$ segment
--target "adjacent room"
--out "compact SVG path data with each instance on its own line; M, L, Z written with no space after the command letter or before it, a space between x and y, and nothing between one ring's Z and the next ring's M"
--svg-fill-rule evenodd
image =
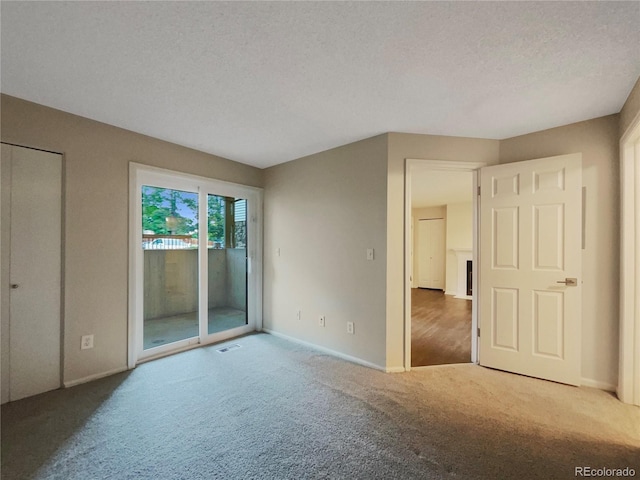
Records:
M473 209L473 176L471 172L428 169L428 165L422 169L415 168L411 176L412 251L411 316L412 325L411 350L411 367L471 362L472 297Z
M572 478L593 467L640 474L640 324L637 273L640 269L640 170L640 2L41 2L1 1L0 6L0 268L1 466L3 479L416 478Z

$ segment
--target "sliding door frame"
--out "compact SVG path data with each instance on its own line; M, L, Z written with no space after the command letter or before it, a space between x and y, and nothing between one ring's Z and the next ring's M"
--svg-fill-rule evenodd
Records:
M129 172L129 289L128 316L128 369L134 368L138 363L181 351L221 341L253 331L262 329L262 207L263 192L261 188L242 185L131 162ZM152 353L145 353L143 346L144 254L141 244L142 240L142 216L141 193L143 184L198 193L199 203L198 219L200 225L207 225L207 195L212 194L247 199L247 325L208 335L206 327L206 320L208 313L207 297L208 287L208 236L205 230L198 235L199 336L154 348Z

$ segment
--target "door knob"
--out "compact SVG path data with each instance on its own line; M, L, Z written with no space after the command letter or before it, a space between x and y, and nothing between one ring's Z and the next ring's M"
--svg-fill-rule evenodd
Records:
M564 284L568 286L577 286L577 278L567 278L563 281L558 281L555 283Z
M11 284L11 289L15 289L19 288L19 284Z

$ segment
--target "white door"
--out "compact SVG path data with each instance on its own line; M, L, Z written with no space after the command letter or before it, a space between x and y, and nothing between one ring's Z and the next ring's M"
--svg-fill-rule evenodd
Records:
M441 289L443 290L445 286L445 232L444 219L428 219L419 221L419 288Z
M61 384L60 346L61 342L61 205L62 157L57 154L2 144L2 151L2 304L3 361L2 366L2 401L15 400L58 388Z
M582 193L581 153L481 168L480 223L480 364L493 368L574 385L580 385L581 347L581 289Z

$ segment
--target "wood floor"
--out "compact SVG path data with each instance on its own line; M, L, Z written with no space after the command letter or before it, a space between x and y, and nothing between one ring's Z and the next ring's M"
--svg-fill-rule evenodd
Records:
M471 300L457 299L439 290L415 289L411 291L412 307L411 366L421 366L460 363L467 363L471 361L471 312L472 304Z

